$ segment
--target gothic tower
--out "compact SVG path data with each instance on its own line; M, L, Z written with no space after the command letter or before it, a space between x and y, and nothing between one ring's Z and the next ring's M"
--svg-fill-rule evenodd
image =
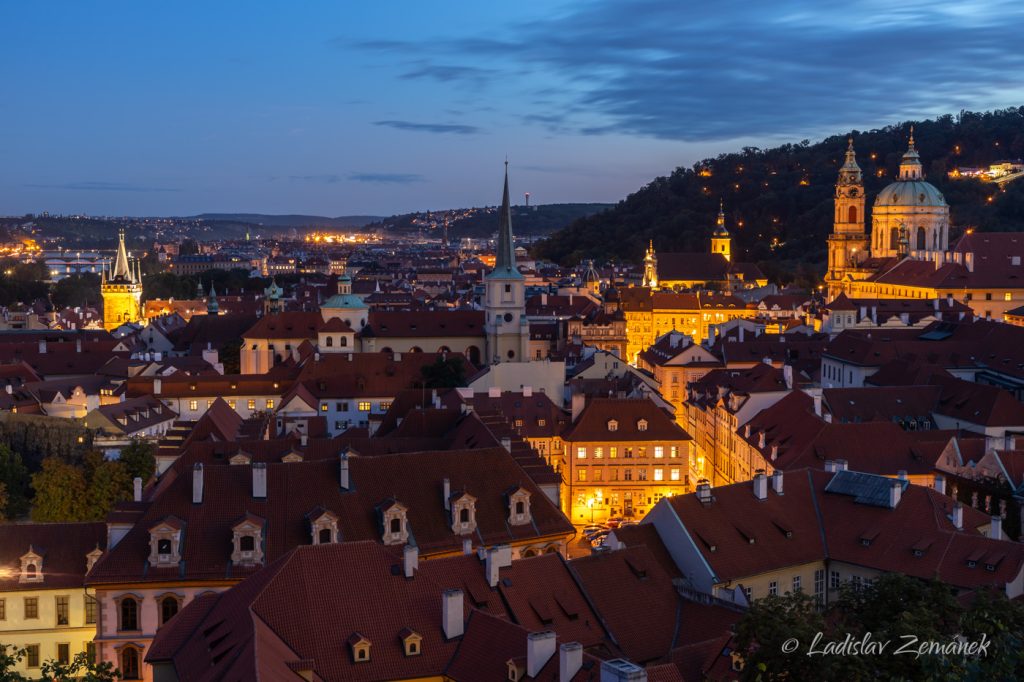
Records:
M727 261L731 261L731 236L725 226L724 206L720 200L720 210L717 217L716 226L711 239L711 249L712 253L718 253L724 256Z
M653 240L650 240L648 249L645 254L644 263L643 286L653 289L658 289L657 259L653 245Z
M527 361L529 329L525 313L525 279L516 267L514 246L511 228L511 211L508 180L508 165L506 160L503 198L499 216L499 225L495 268L485 277L484 307L485 311L486 360L490 362L516 362Z
M849 271L856 268L857 263L868 256L868 236L865 230L865 200L861 169L856 161L853 141L850 137L844 165L841 167L835 188L834 201L835 210L833 231L828 240L828 268L825 279L828 286L829 298L833 298L843 290L843 282Z
M101 285L101 294L103 302L104 329L110 331L130 322L137 322L142 319L141 308L142 285L140 276L133 272L129 262L125 244L125 232L120 230L118 251L109 276L104 273Z

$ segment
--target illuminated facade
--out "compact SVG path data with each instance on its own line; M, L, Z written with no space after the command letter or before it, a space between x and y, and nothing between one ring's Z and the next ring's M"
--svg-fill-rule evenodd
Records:
M133 268L129 262L124 239L124 232L121 230L117 254L110 273L103 272L101 287L101 294L103 301L103 328L109 331L129 323L142 321L142 308L141 304L142 290L141 275L136 261Z

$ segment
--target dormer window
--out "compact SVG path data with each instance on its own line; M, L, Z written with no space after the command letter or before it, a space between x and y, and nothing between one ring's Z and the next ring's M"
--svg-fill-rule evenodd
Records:
M316 545L321 544L329 544L338 542L337 516L329 511L317 508L310 516L312 539L312 544Z
M452 513L452 531L457 535L463 535L472 533L476 530L475 507L476 498L464 492L451 502Z
M637 430L642 432L647 430L648 424L647 420L642 419L637 422Z
M513 491L509 496L509 524L513 526L526 525L530 523L532 519L530 508L530 492L520 486Z
M42 562L43 562L42 551L30 546L28 552L21 557L21 569L19 582L24 583L34 583L43 581Z
M86 572L88 573L99 559L103 556L103 552L97 547L86 555Z
M618 430L619 425L617 420L612 419L607 422L607 428L609 432L614 432Z
M183 522L175 517L169 516L150 528L150 547L149 564L158 567L168 567L177 566L181 560L180 549Z
M370 659L370 653L371 641L356 631L350 637L348 641L352 653L353 661L357 663L368 662Z
M408 628L404 628L400 633L400 637L403 643L404 656L408 657L421 655L422 649L422 636L418 633Z
M406 544L408 540L408 529L407 508L396 500L391 500L381 508L383 530L382 540L385 545L391 545Z
M244 453L239 453L229 458L229 463L232 465L247 465L251 463L251 457Z
M304 458L302 454L296 451L292 451L283 457L281 461L285 463L291 463L300 462L304 460Z
M244 566L253 566L262 564L264 559L262 544L263 529L265 525L265 520L251 513L246 515L232 527L233 535L233 551L231 557L232 562Z

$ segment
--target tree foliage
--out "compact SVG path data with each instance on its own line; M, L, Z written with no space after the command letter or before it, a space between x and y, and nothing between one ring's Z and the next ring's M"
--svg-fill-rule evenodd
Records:
M68 276L53 284L51 299L56 308L96 306L101 302L101 277L93 273L83 273Z
M37 522L51 522L82 521L88 517L87 486L85 474L81 468L54 457L43 460L41 470L32 476L32 485L35 491L32 510L32 519Z
M19 649L11 645L0 644L0 682L32 682L37 679L41 682L66 682L73 680L80 682L113 682L121 678L121 672L108 662L91 662L86 652L79 652L69 663L60 663L52 659L44 661L40 669L41 674L40 678L29 678L14 670L15 666L27 657L26 649Z
M657 178L610 209L576 221L535 246L535 255L570 264L589 257L639 261L650 239L658 251L706 251L721 198L725 206L727 224L734 237L734 257L745 261L781 263L791 268L801 263L821 267L826 258L826 238L832 227L833 193L839 166L843 163L848 134L843 133L814 144L803 142L763 150L752 147L699 162L691 168L677 168L670 176ZM1011 183L1000 193L995 186L972 180L950 180L946 171L959 166L985 166L1002 159L1024 157L1024 107L984 113L966 113L915 123L915 138L927 178L945 194L955 227L1013 231L1024 229L1024 179ZM867 132L852 131L869 198L893 180L906 147L910 122Z
M136 438L120 451L119 461L123 464L129 479L139 477L145 482L149 480L154 473L156 468L155 455L156 448L153 443Z
M420 386L424 388L452 388L465 385L467 365L463 356L459 354L449 354L445 357L438 357L435 362L421 367L421 377Z
M30 474L20 454L16 453L6 444L0 443L0 482L3 486L5 493L0 510L0 514L8 519L16 519L28 513L31 499Z

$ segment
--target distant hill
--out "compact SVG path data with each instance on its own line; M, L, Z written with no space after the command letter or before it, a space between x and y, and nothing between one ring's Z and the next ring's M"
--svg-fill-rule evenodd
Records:
M248 213L206 213L190 217L189 219L229 223L246 224L292 228L311 227L346 228L359 227L382 220L382 216L362 216L358 215L333 217L294 214L286 215L252 214Z
M421 232L429 234L442 232L446 220L449 226L449 237L453 239L464 237L487 237L495 233L498 227L498 206L481 207L424 212L396 215L367 226L372 229L378 228L398 233ZM512 221L513 231L516 236L535 236L546 235L566 227L575 220L609 209L611 204L587 203L568 203L531 206L512 206Z
M570 264L585 258L639 261L649 240L654 239L656 251L706 250L721 198L738 258L763 263L762 269L779 279L797 268L822 270L826 259L826 238L832 227L834 185L850 133L840 133L813 144L806 140L769 149L748 148L702 161L689 168L677 168L670 176L658 178L606 211L580 219L535 245L534 255ZM1024 107L984 113L963 112L934 120L914 122L916 142L928 181L940 188L950 206L955 228L972 226L982 230L1024 230L1024 180L1009 183L1001 193L996 186L975 180L950 180L946 173L957 166L986 166L999 160L1024 158ZM870 207L878 191L893 180L907 143L911 121L867 132L852 131Z

